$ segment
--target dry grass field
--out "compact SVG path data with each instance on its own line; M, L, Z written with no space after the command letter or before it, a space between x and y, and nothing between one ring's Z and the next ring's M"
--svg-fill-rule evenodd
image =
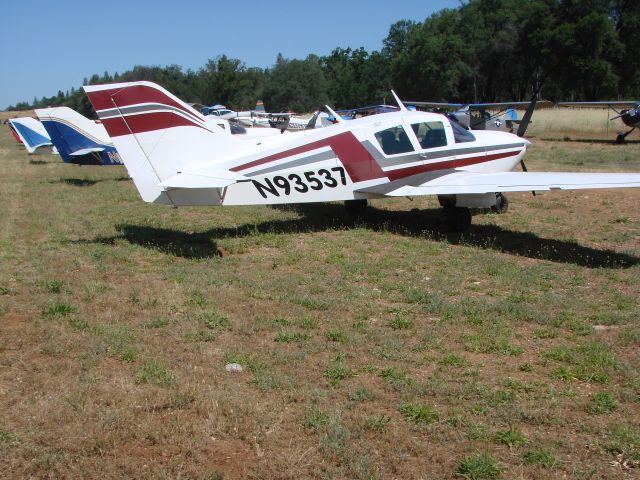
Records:
M559 139L609 141L614 140L618 132L625 132L630 129L619 118L611 121L608 119L617 115L614 111L603 108L599 109L583 108L561 108L539 108L534 114L532 122L528 130L528 136L541 137L547 139ZM636 141L640 135L633 133L627 138L631 141ZM522 118L523 112L519 112L519 117Z
M434 198L377 200L360 219L351 219L335 204L279 208L165 208L142 203L122 167L73 167L48 154L28 156L3 127L0 133L0 191L4 212L0 220L0 471L4 478L373 479L632 479L640 475L640 190L557 192L512 195L509 213L478 215L465 235L446 233ZM529 170L640 170L640 145L546 140L536 131L528 159ZM243 365L242 373L224 371L231 361Z

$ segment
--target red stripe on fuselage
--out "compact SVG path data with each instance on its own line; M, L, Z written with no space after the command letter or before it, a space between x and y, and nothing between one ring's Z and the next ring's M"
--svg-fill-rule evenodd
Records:
M243 170L314 150L323 147L330 147L343 164L353 182L359 182L377 178L381 178L386 176L376 161L351 132L344 132L334 136L262 158L236 167L231 168L231 171L238 172Z
M102 122L110 137L114 137L141 133L158 130L162 130L174 127L185 126L195 126L201 128L201 126L185 118L178 114L169 112L154 112L134 115L130 115L125 117L115 117L103 119Z
M10 124L7 124L8 127L14 137L18 143L22 144L22 141L18 135Z
M385 172L387 177L392 181L422 173L439 170L457 168L475 164L477 164L518 155L521 152L506 152L451 160L428 164L394 170Z
M148 103L154 103L167 105L175 107L191 115L198 117L198 113L194 110L190 110L186 108L181 104L170 97L160 90L146 85L136 85L122 88L118 88L88 92L87 94L96 111L107 110L115 108L121 108L133 105Z

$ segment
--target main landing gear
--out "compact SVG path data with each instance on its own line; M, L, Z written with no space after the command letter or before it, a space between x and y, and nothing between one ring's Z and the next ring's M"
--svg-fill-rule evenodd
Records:
M445 221L450 230L456 232L465 232L471 227L471 210L467 207L450 207L445 206L443 210Z
M354 200L345 200L345 209L349 215L358 215L363 213L366 209L368 205L367 199L358 199Z
M636 127L635 127L630 130L626 132L619 132L616 138L616 144L622 144L625 142L626 136L633 132L634 131Z
M492 206L491 209L494 213L503 214L507 212L509 207L509 202L507 196L502 193L496 193L496 202L495 206Z
M507 197L503 193L497 192L477 195L473 194L457 195L442 195L438 196L439 203L443 208L443 214L445 222L451 231L458 232L463 232L469 229L471 222L472 212L486 212L489 208L496 213L500 214L507 213L509 204Z

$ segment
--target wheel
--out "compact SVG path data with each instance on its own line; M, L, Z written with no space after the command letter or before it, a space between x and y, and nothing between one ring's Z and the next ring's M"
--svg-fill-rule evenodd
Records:
M345 208L347 212L352 215L356 215L362 213L367 207L368 203L366 199L359 199L355 200L345 200Z
M499 214L503 214L507 212L509 207L509 202L507 196L502 193L496 193L496 205L492 207L493 211Z
M469 229L471 222L471 212L469 208L463 207L449 207L451 208L446 208L444 212L445 214L447 224L452 231L457 232L463 232Z
M622 133L621 133L617 135L616 140L616 144L622 144L626 141L625 140L626 135Z

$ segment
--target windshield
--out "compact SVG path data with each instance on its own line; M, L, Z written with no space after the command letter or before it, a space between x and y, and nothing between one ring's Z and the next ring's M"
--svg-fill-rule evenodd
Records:
M452 120L451 125L453 131L454 137L456 143L472 142L476 140L474 135L468 130L463 127L458 123Z

